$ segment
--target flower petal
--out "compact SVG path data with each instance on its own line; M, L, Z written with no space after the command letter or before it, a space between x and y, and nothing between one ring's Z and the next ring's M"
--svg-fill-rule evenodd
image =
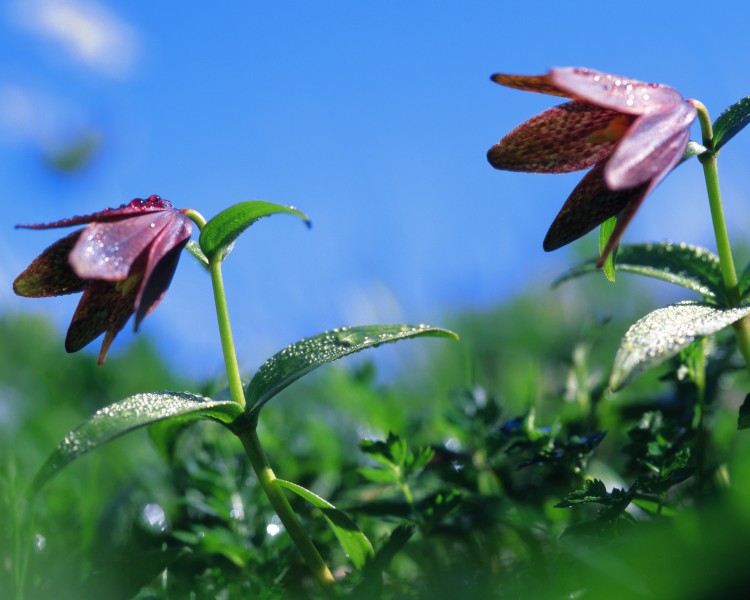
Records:
M170 223L178 213L174 209L169 211L149 212L118 221L91 224L85 229L78 242L69 255L69 262L76 274L83 279L96 279L110 281L122 280L128 277L133 263Z
M158 234L150 248L144 274L144 278L134 302L136 331L143 318L149 314L159 303L167 290L176 269L182 250L192 234L192 221L180 213L173 215L173 221Z
M492 81L504 86L525 91L531 91L551 95L570 97L570 95L556 86L553 82L549 74L537 76L511 75L498 73L491 76Z
M516 127L488 152L488 159L494 168L513 171L555 173L569 172L588 168L610 156L621 137L625 135L634 118L584 102L574 101L547 110Z
M46 229L67 227L95 222L101 222L114 221L138 215L143 213L164 211L165 210L176 210L168 200L165 200L156 195L153 195L144 200L139 198L134 199L130 203L121 205L117 208L107 208L102 211L88 215L76 216L45 224L16 225L16 228L31 229Z
M136 294L136 285L123 292L117 283L102 281L90 281L87 285L75 312L67 332L65 343L65 350L70 353L80 350L102 334L106 332L100 352L98 361L99 365L103 364L110 346L116 335L123 328L133 312L134 299Z
M659 181L679 163L689 140L689 126L698 114L695 107L687 103L683 102L671 108L668 112L662 111L648 114L637 118L608 161L605 170L605 180L612 190L630 188L645 182L653 180Z
M555 68L548 73L551 85L573 98L584 100L603 107L629 114L640 115L663 110L667 106L679 104L683 99L678 91L668 86L649 83L583 68Z
M17 295L27 297L46 297L70 294L82 291L85 284L73 271L68 263L68 256L72 248L76 243L83 230L78 230L57 241L46 249L16 278L13 284L14 291Z
M640 204L649 189L648 184L625 190L612 191L606 184L603 175L604 165L599 163L580 181L559 212L549 229L543 243L544 251L553 251L579 238L607 219L617 214L627 206L636 201ZM621 226L619 221L612 238ZM619 234L622 235L623 226Z

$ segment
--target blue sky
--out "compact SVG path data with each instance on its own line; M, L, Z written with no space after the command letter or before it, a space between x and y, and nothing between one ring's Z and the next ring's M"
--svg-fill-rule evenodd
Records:
M312 217L312 230L284 215L261 221L242 237L224 269L242 367L249 371L286 343L343 324L402 322L442 324L457 309L489 307L528 286L548 283L586 248L593 249L595 236L549 255L540 248L546 230L580 175L548 176L496 172L486 162L485 151L515 125L559 101L498 86L488 79L493 72L537 74L552 66L584 66L669 85L706 103L714 118L727 106L750 92L746 25L749 10L744 3L638 2L338 2L214 3L209 11L204 3L8 0L0 10L0 194L5 224L0 240L0 311L46 312L64 332L78 298L34 300L16 298L9 289L13 278L60 232L15 231L11 226L88 213L154 193L210 217L232 203L256 198L296 206ZM185 255L166 299L142 325L142 333L156 338L175 364L185 364L199 376L220 373L221 362L208 277ZM625 243L671 239L712 246L708 210L697 160L679 167L648 199L625 236ZM744 132L722 151L720 166L730 229L738 242L750 226L747 161L750 137ZM87 136L99 142L85 168L66 174L47 167L49 155ZM127 345L129 335L120 336L111 352ZM709 9L732 17L706 15Z

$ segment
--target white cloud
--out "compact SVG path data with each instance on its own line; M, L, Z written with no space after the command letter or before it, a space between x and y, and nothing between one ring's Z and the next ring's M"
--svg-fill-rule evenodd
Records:
M65 51L68 56L90 68L109 75L120 76L128 73L133 67L136 57L137 46L135 30L112 12L91 0L17 0L15 13L20 24Z

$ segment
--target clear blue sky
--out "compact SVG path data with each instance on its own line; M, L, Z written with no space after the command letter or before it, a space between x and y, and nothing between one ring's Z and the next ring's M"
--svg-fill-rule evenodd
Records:
M742 2L643 2L342 2L206 3L9 0L0 8L0 196L4 214L0 248L0 310L48 312L64 332L78 298L33 300L14 297L10 282L59 232L14 231L13 224L49 221L156 194L210 217L234 202L258 198L297 206L312 218L311 231L290 217L278 216L260 222L241 238L224 268L240 358L247 371L287 343L338 325L395 322L441 322L457 309L491 306L528 285L552 281L593 238L553 254L544 254L540 245L550 222L581 175L546 176L497 172L486 163L485 151L515 125L560 100L498 87L488 79L493 72L537 74L552 66L584 66L669 85L704 102L714 114L750 92L747 40L748 7ZM195 374L218 374L221 365L208 278L186 254L164 302L141 326L177 361L186 360ZM692 161L671 175L647 201L624 238L626 243L670 239L710 244L708 211L697 161ZM745 131L723 151L720 164L728 211L736 239L749 229L750 136ZM89 163L67 175L46 167L50 153L90 134L101 140ZM130 336L122 334L111 351L122 349Z

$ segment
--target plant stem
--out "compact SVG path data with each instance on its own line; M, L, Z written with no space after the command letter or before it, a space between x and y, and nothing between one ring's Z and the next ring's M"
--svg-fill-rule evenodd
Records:
M333 576L313 543L304 530L284 493L283 489L277 484L276 477L267 460L260 443L255 425L236 433L240 438L260 483L266 495L269 499L277 515L319 584L324 590L331 590L335 582Z
M231 398L244 408L246 403L240 372L235 350L226 300L221 269L221 262L217 260L211 260L209 265L214 295L217 318L223 354Z
M741 301L739 284L733 259L724 214L718 175L717 157L713 150L713 134L711 122L706 107L698 101L691 100L697 110L702 132L703 144L709 150L698 157L703 167L715 236L723 280L727 296L727 301L730 307L737 307ZM750 372L750 323L746 317L733 324L739 349L743 356L748 372Z
M276 482L276 477L268 462L257 435L257 421L252 419L242 428L234 431L241 441L261 486L286 530L316 579L323 589L332 590L335 581L325 562L304 530L283 491ZM232 334L221 269L221 260L209 260L209 268L214 296L218 324L231 398L241 406L246 408L246 401ZM201 231L207 221L197 212L188 208L183 213L196 223Z

